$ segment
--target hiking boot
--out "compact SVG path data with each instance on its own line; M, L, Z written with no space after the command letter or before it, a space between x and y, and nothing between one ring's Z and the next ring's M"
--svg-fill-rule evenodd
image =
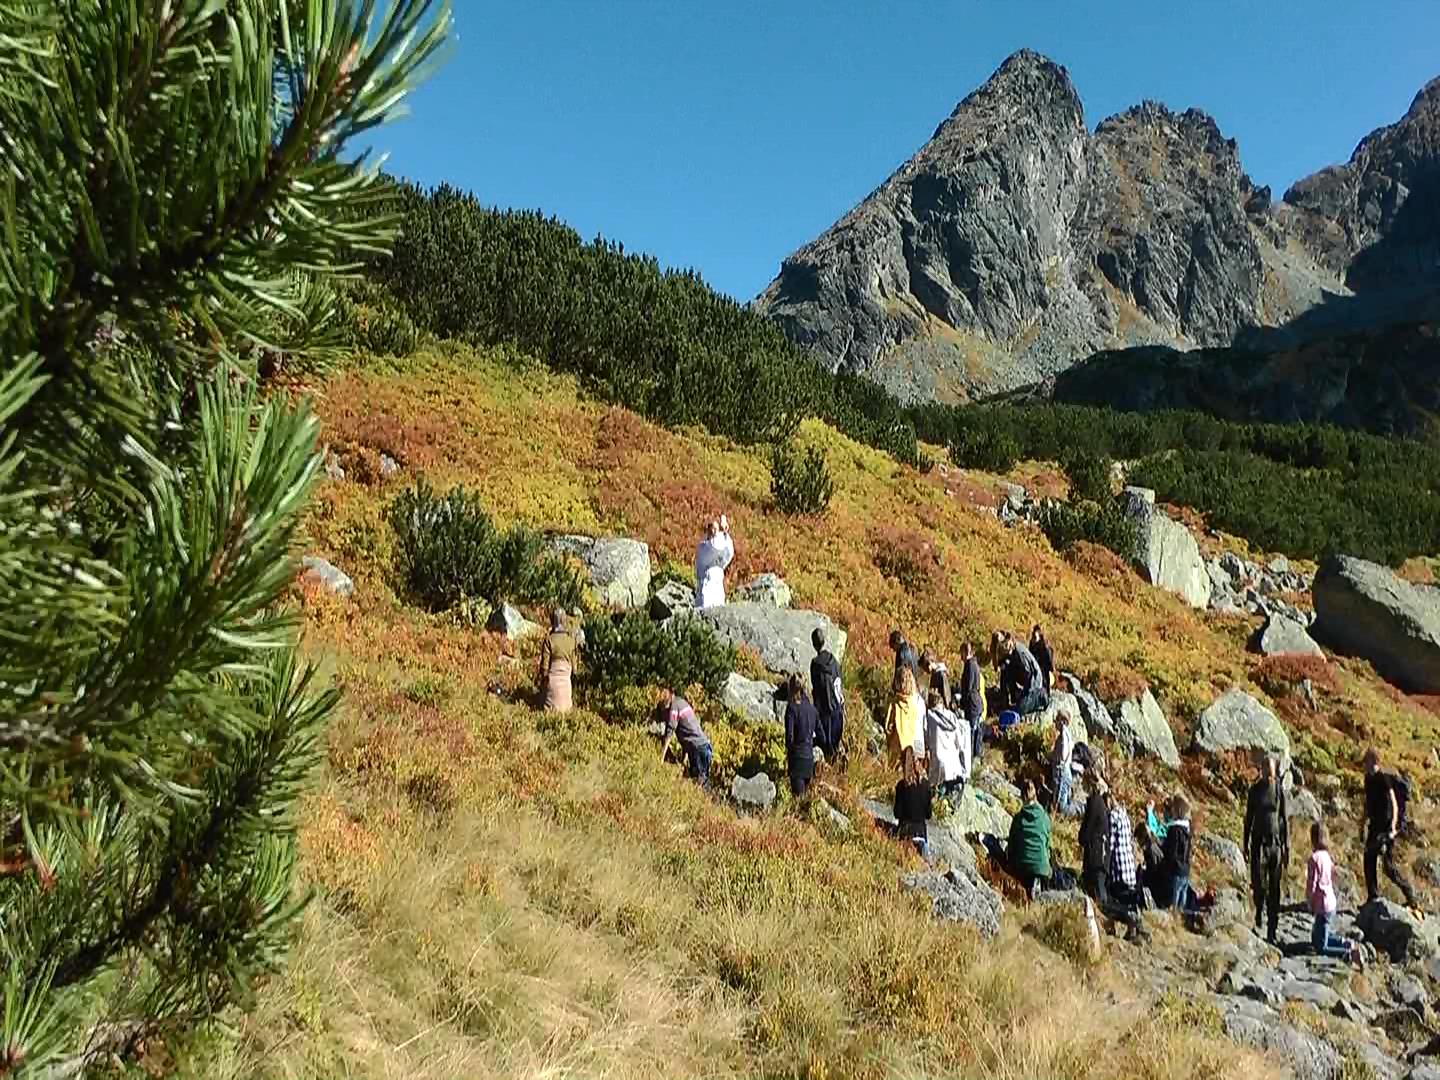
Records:
M1141 887L1142 910L1151 911L1155 910L1155 905L1151 891L1146 887Z

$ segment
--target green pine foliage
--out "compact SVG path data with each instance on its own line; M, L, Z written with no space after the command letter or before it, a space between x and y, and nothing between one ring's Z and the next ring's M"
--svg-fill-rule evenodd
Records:
M507 601L575 609L583 602L583 589L577 574L566 559L547 550L542 535L519 523L502 532L494 523L476 494L459 485L441 497L423 480L396 498L388 507L388 519L396 535L396 569L408 592L432 611L447 611L481 598L492 605Z
M645 613L633 612L617 618L602 614L589 617L584 622L586 672L589 685L602 696L613 696L628 688L668 686L682 693L696 686L718 696L729 674L735 670L737 656L734 647L720 643L705 625L690 619L677 617L664 626L651 621Z
M819 515L827 511L834 494L835 486L823 451L817 447L808 447L802 455L792 444L786 443L772 446L770 461L772 499L779 510L790 515Z
M426 0L397 0L381 10L340 0L169 0L158 2L0 0L0 609L0 1076L79 1075L101 1058L127 1069L141 1044L182 1039L251 997L255 982L283 959L297 905L291 813L336 700L296 659L297 619L280 602L296 571L297 522L318 469L315 420L307 408L261 395L267 373L324 362L337 333L336 291L326 279L357 252L383 252L395 222L381 213L382 180L343 156L347 143L386 118L442 40L448 19Z
M1108 548L1126 560L1134 559L1139 539L1137 523L1128 516L1113 497L1107 496L1102 502L1081 498L1066 502L1050 499L1041 506L1037 522L1058 551L1067 551L1079 541L1088 541Z
M1060 461L1069 483L1071 500L1086 500L1101 504L1110 503L1115 493L1112 483L1113 461L1108 455L1077 451L1073 451Z

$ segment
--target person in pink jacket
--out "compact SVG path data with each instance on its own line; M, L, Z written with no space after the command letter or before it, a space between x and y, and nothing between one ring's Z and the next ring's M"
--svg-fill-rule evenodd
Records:
M1330 926L1337 909L1337 900L1333 885L1334 864L1328 849L1328 831L1322 822L1316 820L1311 827L1312 856L1308 862L1306 896L1314 919L1312 929L1312 946L1317 955L1349 960L1363 967L1363 953L1357 943L1332 935Z

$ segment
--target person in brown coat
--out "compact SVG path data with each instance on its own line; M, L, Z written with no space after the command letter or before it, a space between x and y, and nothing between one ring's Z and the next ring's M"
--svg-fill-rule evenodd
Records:
M573 709L572 679L578 649L576 639L567 627L563 612L556 608L551 615L551 629L540 650L540 678L543 688L543 706L546 711L565 713Z

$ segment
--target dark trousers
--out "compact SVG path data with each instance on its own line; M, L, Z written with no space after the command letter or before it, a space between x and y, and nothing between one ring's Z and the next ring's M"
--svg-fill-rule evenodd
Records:
M787 762L790 787L792 794L796 797L804 796L813 779L815 766L813 758L808 760L802 759L791 759Z
M824 753L827 760L833 762L841 750L844 726L844 713L842 708L830 714L819 713L819 722L816 733L816 741Z
M702 788L709 789L709 772L713 755L713 748L711 744L707 743L702 745L687 748L688 767L688 775L699 783Z
M1037 681L1030 689L1021 696L1015 707L1015 711L1023 716L1044 710L1050 701L1043 685Z
M981 722L980 715L977 711L973 716L967 715L967 722L970 726L972 735L972 770L977 767L982 755L984 744L984 726Z
M1377 875L1377 861L1382 866L1387 877L1400 889L1408 906L1417 908L1418 902L1414 889L1397 865L1395 859L1396 840L1390 836L1388 830L1371 830L1367 839L1364 858L1364 868L1367 896L1367 901L1376 899L1379 895Z
M1083 870L1081 882L1082 889L1093 901L1101 913L1106 919L1133 927L1138 924L1138 916L1135 910L1115 900L1109 895L1108 882L1108 872L1104 867Z
M1283 863L1281 847L1274 844L1259 844L1253 846L1250 855L1250 863L1252 898L1255 908L1255 926L1258 931L1265 916L1267 940L1275 940L1280 910L1280 898Z

